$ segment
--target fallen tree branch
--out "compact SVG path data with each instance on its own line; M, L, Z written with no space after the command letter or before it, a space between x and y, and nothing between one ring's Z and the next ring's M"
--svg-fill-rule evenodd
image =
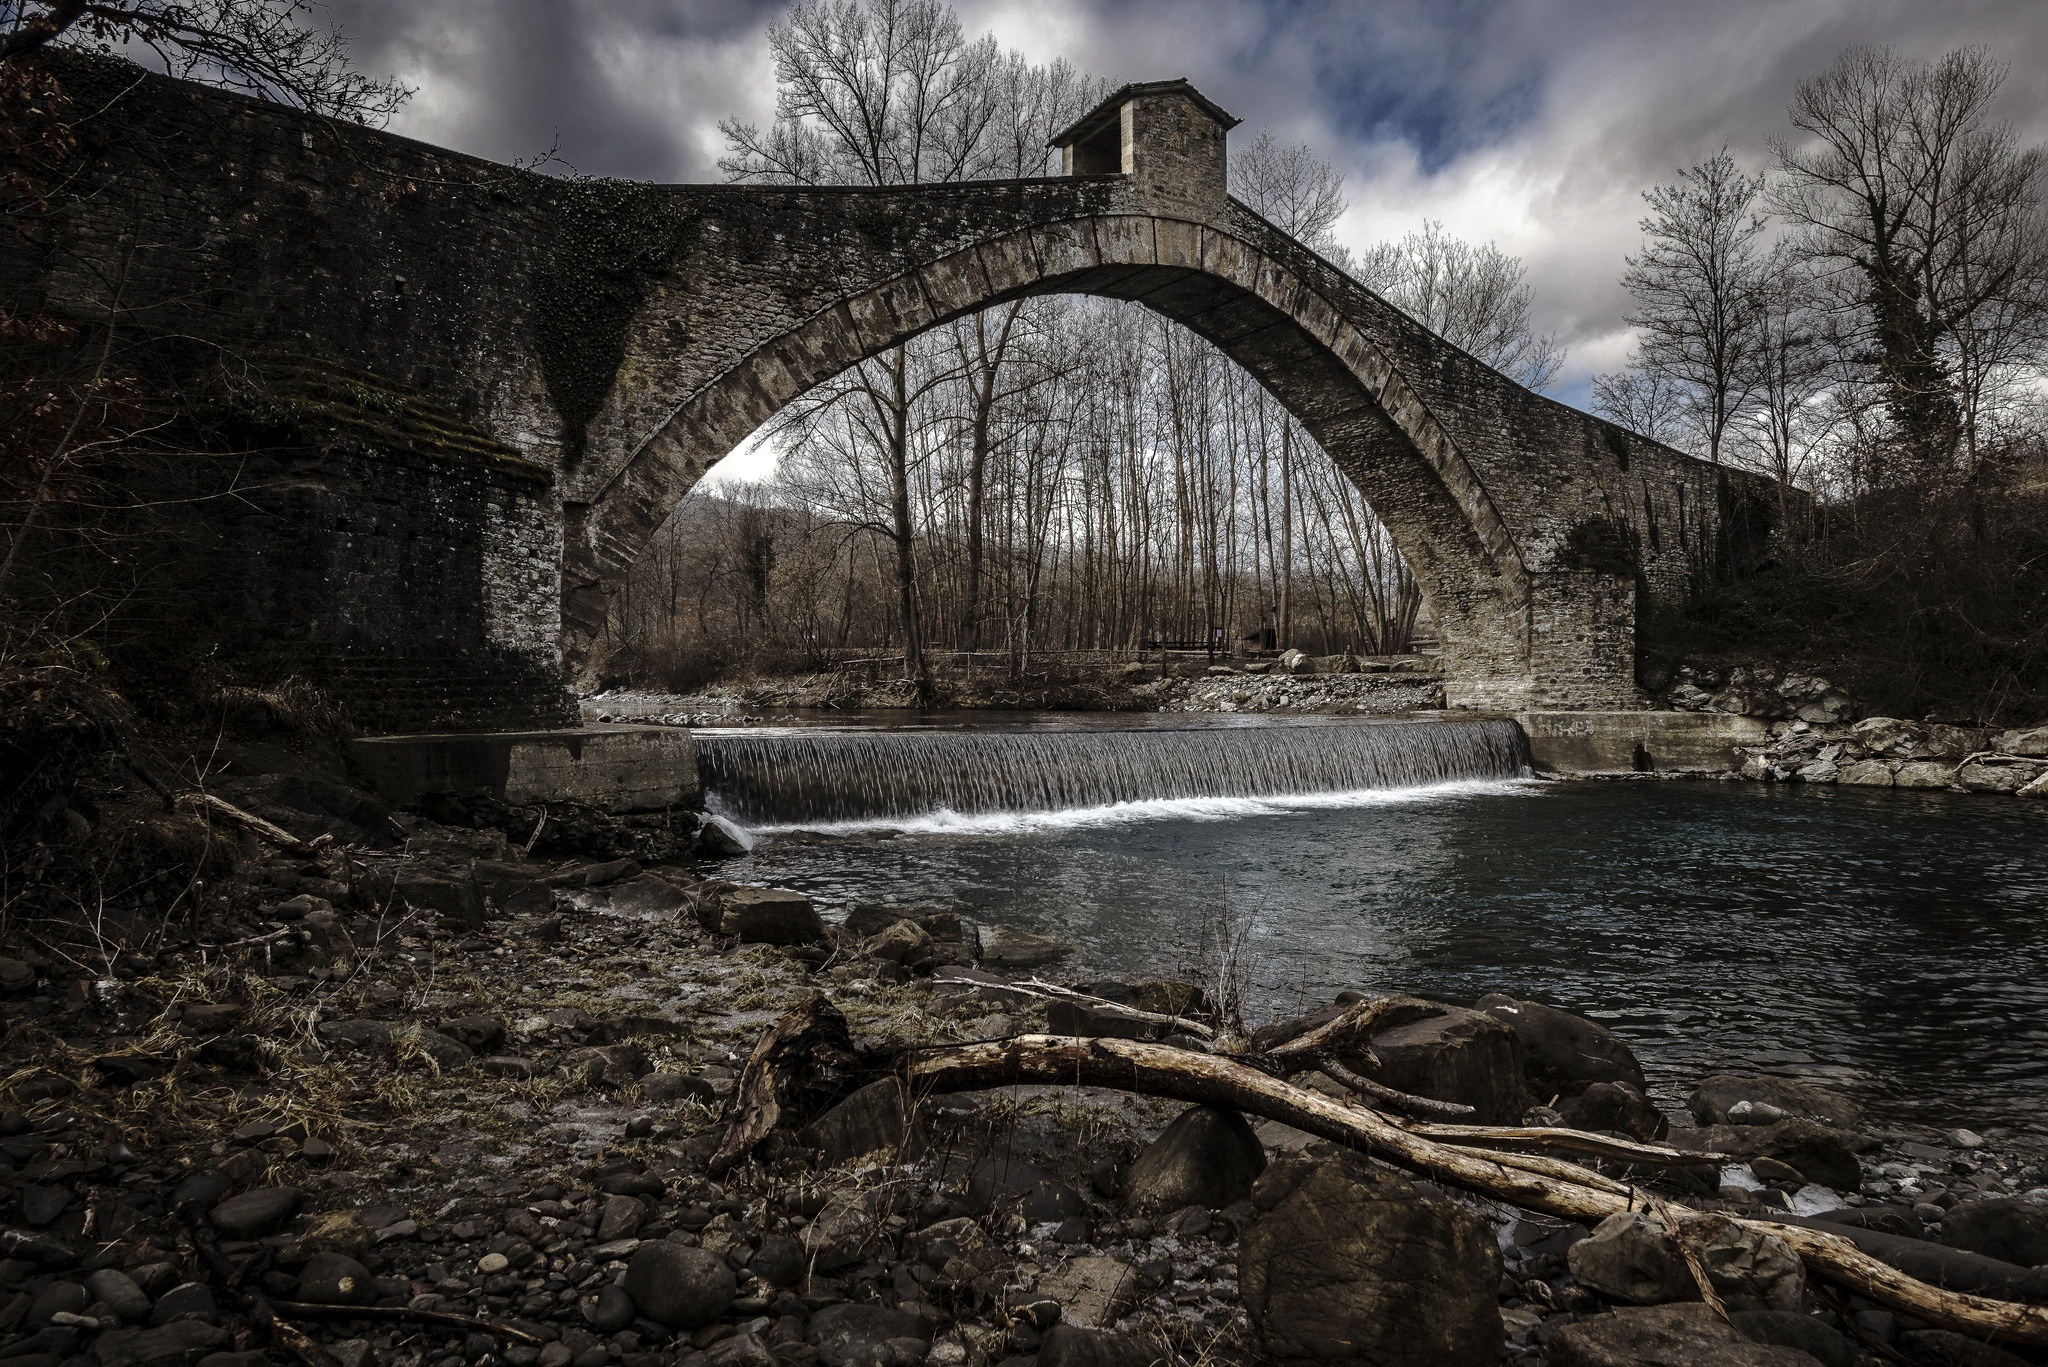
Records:
M1561 1127L1503 1127L1402 1122L1410 1132L1428 1138L1464 1145L1496 1145L1556 1150L1633 1163L1670 1167L1687 1167L1708 1164L1720 1166L1736 1161L1728 1155L1677 1149L1618 1138L1614 1136Z
M1401 1165L1431 1178L1517 1206L1588 1223L1655 1204L1658 1198L1566 1164L1514 1155L1486 1155L1417 1133L1370 1109L1337 1101L1229 1059L1138 1041L1027 1035L1004 1041L917 1051L903 1055L896 1068L905 1081L937 1091L975 1090L1023 1084L1097 1086L1236 1108ZM1748 1217L1723 1217L1782 1239L1815 1271L1880 1304L1912 1314L1934 1326L2025 1345L2048 1346L2048 1310L1933 1287L1859 1250L1848 1239L1807 1227ZM742 1155L753 1146L730 1129L720 1154ZM778 1022L748 1064L753 1073ZM734 1112L733 1125L743 1125L748 1116ZM755 1123L743 1131L766 1135Z
M1349 1046L1360 1062L1368 1066L1378 1066L1379 1059L1363 1038L1380 1015L1390 1008L1398 998L1376 998L1355 1003L1330 1020L1268 1049L1265 1055L1285 1073L1315 1066L1315 1060L1342 1045Z
M1046 1000L1059 1000L1105 1010L1134 1019L1163 1026L1205 1040L1215 1039L1215 1027L1185 1017L1143 1010L1032 977L1024 980L1004 983L1003 989ZM988 986L968 979L940 977L934 979L935 985Z
M547 1341L526 1331L479 1318L440 1311L391 1306L352 1306L280 1301L273 1304L279 1314L295 1319L332 1320L356 1320L411 1323L490 1334L514 1342L542 1347Z
M310 1367L339 1367L338 1363L323 1347L281 1316L272 1302L260 1292L243 1286L239 1274L215 1241L200 1211L188 1204L178 1212L209 1275L230 1298L243 1304L254 1321L276 1345L294 1354Z
M1314 1068L1355 1093L1379 1100L1396 1109L1419 1115L1470 1116L1476 1112L1472 1106L1415 1096L1387 1086L1355 1072L1331 1055L1325 1053L1313 1060Z
M310 857L317 853L317 846L304 841L266 819L244 810L216 796L205 793L188 793L179 798L179 803L201 815L217 819L223 823L245 831L290 854L301 857Z

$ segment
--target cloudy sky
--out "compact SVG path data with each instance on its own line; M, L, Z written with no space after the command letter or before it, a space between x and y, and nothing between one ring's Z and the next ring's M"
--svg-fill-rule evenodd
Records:
M1955 46L1986 43L2011 69L2001 111L2031 143L2048 142L2048 0L1266 0L955 0L964 23L1041 62L1061 55L1082 69L1123 81L1184 76L1244 121L1239 140L1267 125L1288 141L1305 140L1345 174L1350 206L1338 235L1355 248L1439 218L1458 235L1495 242L1526 260L1540 328L1556 333L1570 353L1553 393L1583 403L1590 375L1619 365L1628 350L1627 297L1614 283L1637 239L1642 189L1724 146L1761 168L1796 83L1852 43L1886 43L1927 59ZM783 0L326 0L364 70L395 73L419 90L393 130L489 158L527 158L558 143L561 156L583 173L679 181L716 180L722 117L766 122L774 99L766 32Z

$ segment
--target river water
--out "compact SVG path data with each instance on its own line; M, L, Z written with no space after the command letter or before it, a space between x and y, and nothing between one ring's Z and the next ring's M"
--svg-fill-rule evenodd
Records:
M782 815L745 801L729 772L726 797L759 840L729 876L805 890L829 913L863 903L942 906L1066 938L1081 948L1076 967L1113 974L1165 972L1194 957L1222 909L1246 927L1258 1015L1320 1006L1345 987L1468 1002L1491 990L1537 999L1603 1020L1638 1049L1661 1101L1675 1103L1700 1075L1723 1068L1834 1077L1884 1116L1943 1124L2048 1126L2048 804L1988 796L1718 782L1546 781L1521 777L1521 754L1475 727L1458 736L1353 723L1258 725L1220 743L1215 727L1183 732L1188 760L1148 751L1135 776L1101 780L1103 735L1130 751L1166 732L1110 733L1063 718L1052 727L792 734L781 751L756 734L761 772L810 772L856 752L881 798L846 797L843 774ZM1265 769L1248 778L1242 741L1257 736ZM1010 803L992 773L1021 765ZM1072 801L1032 800L1048 786ZM981 764L973 783L948 777ZM921 800L918 773L940 800Z

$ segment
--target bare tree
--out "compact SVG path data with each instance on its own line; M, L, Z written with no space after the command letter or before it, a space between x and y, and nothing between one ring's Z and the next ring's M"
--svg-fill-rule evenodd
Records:
M1757 241L1766 224L1754 207L1762 190L1763 178L1744 173L1725 149L1713 158L1680 172L1679 179L1644 192L1652 213L1640 222L1646 241L1641 253L1630 257L1622 282L1635 298L1636 310L1627 321L1641 333L1639 366L1662 376L1681 398L1687 425L1696 433L1699 448L1713 464L1721 463L1724 438L1751 395L1755 380L1756 321L1762 253Z
M1269 129L1262 129L1254 141L1230 157L1229 176L1233 195L1284 232L1318 251L1329 245L1331 229L1347 207L1341 175L1305 143L1284 147Z
M1528 387L1540 389L1555 378L1565 355L1552 336L1538 336L1529 318L1532 295L1521 259L1503 253L1492 243L1475 246L1447 233L1439 221L1426 220L1420 232L1410 232L1397 242L1380 242L1365 253L1354 273L1363 283L1448 341Z
M229 88L324 115L380 127L414 93L394 79L373 79L350 69L346 41L339 30L310 24L317 10L311 0L0 0L0 63L12 63L55 43L151 59L167 74Z
M1890 479L1917 483L1949 474L1965 439L1974 442L1975 406L1991 393L1996 376L2039 356L2037 313L2048 268L2040 225L2043 153L2019 147L2010 127L1991 122L1991 105L2006 73L1985 48L1959 49L1930 64L1912 63L1888 47L1848 48L1826 72L1801 83L1789 114L1801 137L1773 143L1783 176L1775 197L1780 212L1802 230L1802 246L1857 314L1856 353L1880 385L1904 461Z
M1591 386L1591 411L1621 426L1659 442L1678 444L1685 436L1684 400L1673 380L1662 370L1643 365L1640 353L1634 353L1623 370L1596 375Z
M1740 426L1755 460L1779 485L1781 525L1790 525L1796 503L1793 490L1842 414L1840 404L1831 392L1838 380L1839 339L1834 338L1824 300L1792 251L1782 246L1768 254L1758 269L1746 351L1751 402Z

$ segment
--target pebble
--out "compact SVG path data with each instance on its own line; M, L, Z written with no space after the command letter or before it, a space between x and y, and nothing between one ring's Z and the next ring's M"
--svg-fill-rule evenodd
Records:
M506 1271L510 1266L510 1261L504 1254L493 1252L483 1256L477 1263L477 1270L484 1275L494 1275Z

